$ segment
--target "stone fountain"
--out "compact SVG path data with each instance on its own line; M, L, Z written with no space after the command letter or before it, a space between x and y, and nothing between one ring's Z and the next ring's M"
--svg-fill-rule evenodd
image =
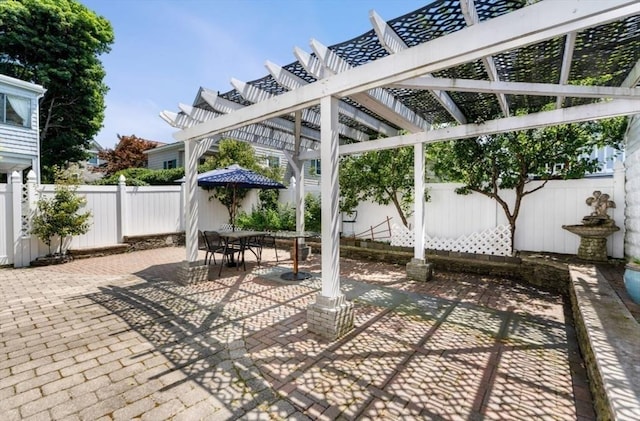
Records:
M577 235L581 238L577 256L582 259L592 261L608 261L606 245L607 243L607 237L620 229L615 225L615 221L608 216L607 211L610 208L615 208L615 203L609 199L609 194L603 194L599 191L594 191L592 196L586 199L586 204L592 207L592 211L590 215L586 216L582 219L582 224L572 225L563 225L562 228L572 233Z

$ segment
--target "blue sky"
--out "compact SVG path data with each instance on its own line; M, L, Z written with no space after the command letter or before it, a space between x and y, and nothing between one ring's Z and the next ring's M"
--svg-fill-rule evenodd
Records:
M176 131L158 116L162 110L177 111L178 103L191 104L200 85L223 93L231 89L229 82L233 77L245 82L258 79L268 74L263 64L268 60L280 65L285 65L295 61L292 51L296 46L310 52L309 40L313 38L328 46L351 39L371 29L368 17L369 10L375 10L387 21L423 7L430 0L79 0L82 4L110 21L114 29L115 39L111 52L101 57L107 73L105 81L111 90L107 93L104 127L95 139L104 147L112 149L117 141L117 135L135 135L142 138L170 143Z

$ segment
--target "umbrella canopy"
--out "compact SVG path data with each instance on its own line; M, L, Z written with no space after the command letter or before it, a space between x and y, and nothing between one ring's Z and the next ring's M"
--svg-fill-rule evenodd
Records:
M198 185L202 187L210 187L227 186L235 188L283 189L286 188L284 185L265 176L244 168L236 164L227 167L210 171L198 175Z
M231 211L231 219L232 229L235 230L236 202L236 190L239 188L252 189L250 188L267 189L284 189L286 186L265 176L248 169L246 169L236 164L228 167L214 170L199 174L197 178L199 187L224 187L231 188L233 193L233 203Z

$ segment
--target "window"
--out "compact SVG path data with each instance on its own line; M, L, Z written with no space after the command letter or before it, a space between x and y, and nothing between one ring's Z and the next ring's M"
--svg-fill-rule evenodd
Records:
M309 161L309 167L310 165L309 171L310 175L320 175L321 173L321 169L320 160L318 159L314 159Z
M14 125L28 128L31 127L31 116L32 112L31 107L31 100L28 98L4 94L0 94L0 123Z
M280 167L280 161L279 157L275 156L267 156L266 158L265 156L266 163L269 168L276 168Z
M163 164L163 169L169 169L176 168L177 166L177 159L173 159L173 160L164 161Z

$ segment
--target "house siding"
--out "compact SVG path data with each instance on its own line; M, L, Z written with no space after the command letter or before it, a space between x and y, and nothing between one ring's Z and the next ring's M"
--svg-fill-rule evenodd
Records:
M179 160L179 150L169 150L167 151L157 152L152 154L148 154L148 162L147 167L150 169L163 169L163 163L174 159L178 161L178 166L183 166Z
M625 180L626 205L625 212L625 255L628 257L640 257L640 114L631 117L626 139Z
M8 124L0 123L0 150L7 152L11 152L14 156L18 154L27 156L24 158L37 158L38 154L38 95L25 89L19 88L0 81L0 93L25 97L30 99L32 111L30 128L16 126Z

